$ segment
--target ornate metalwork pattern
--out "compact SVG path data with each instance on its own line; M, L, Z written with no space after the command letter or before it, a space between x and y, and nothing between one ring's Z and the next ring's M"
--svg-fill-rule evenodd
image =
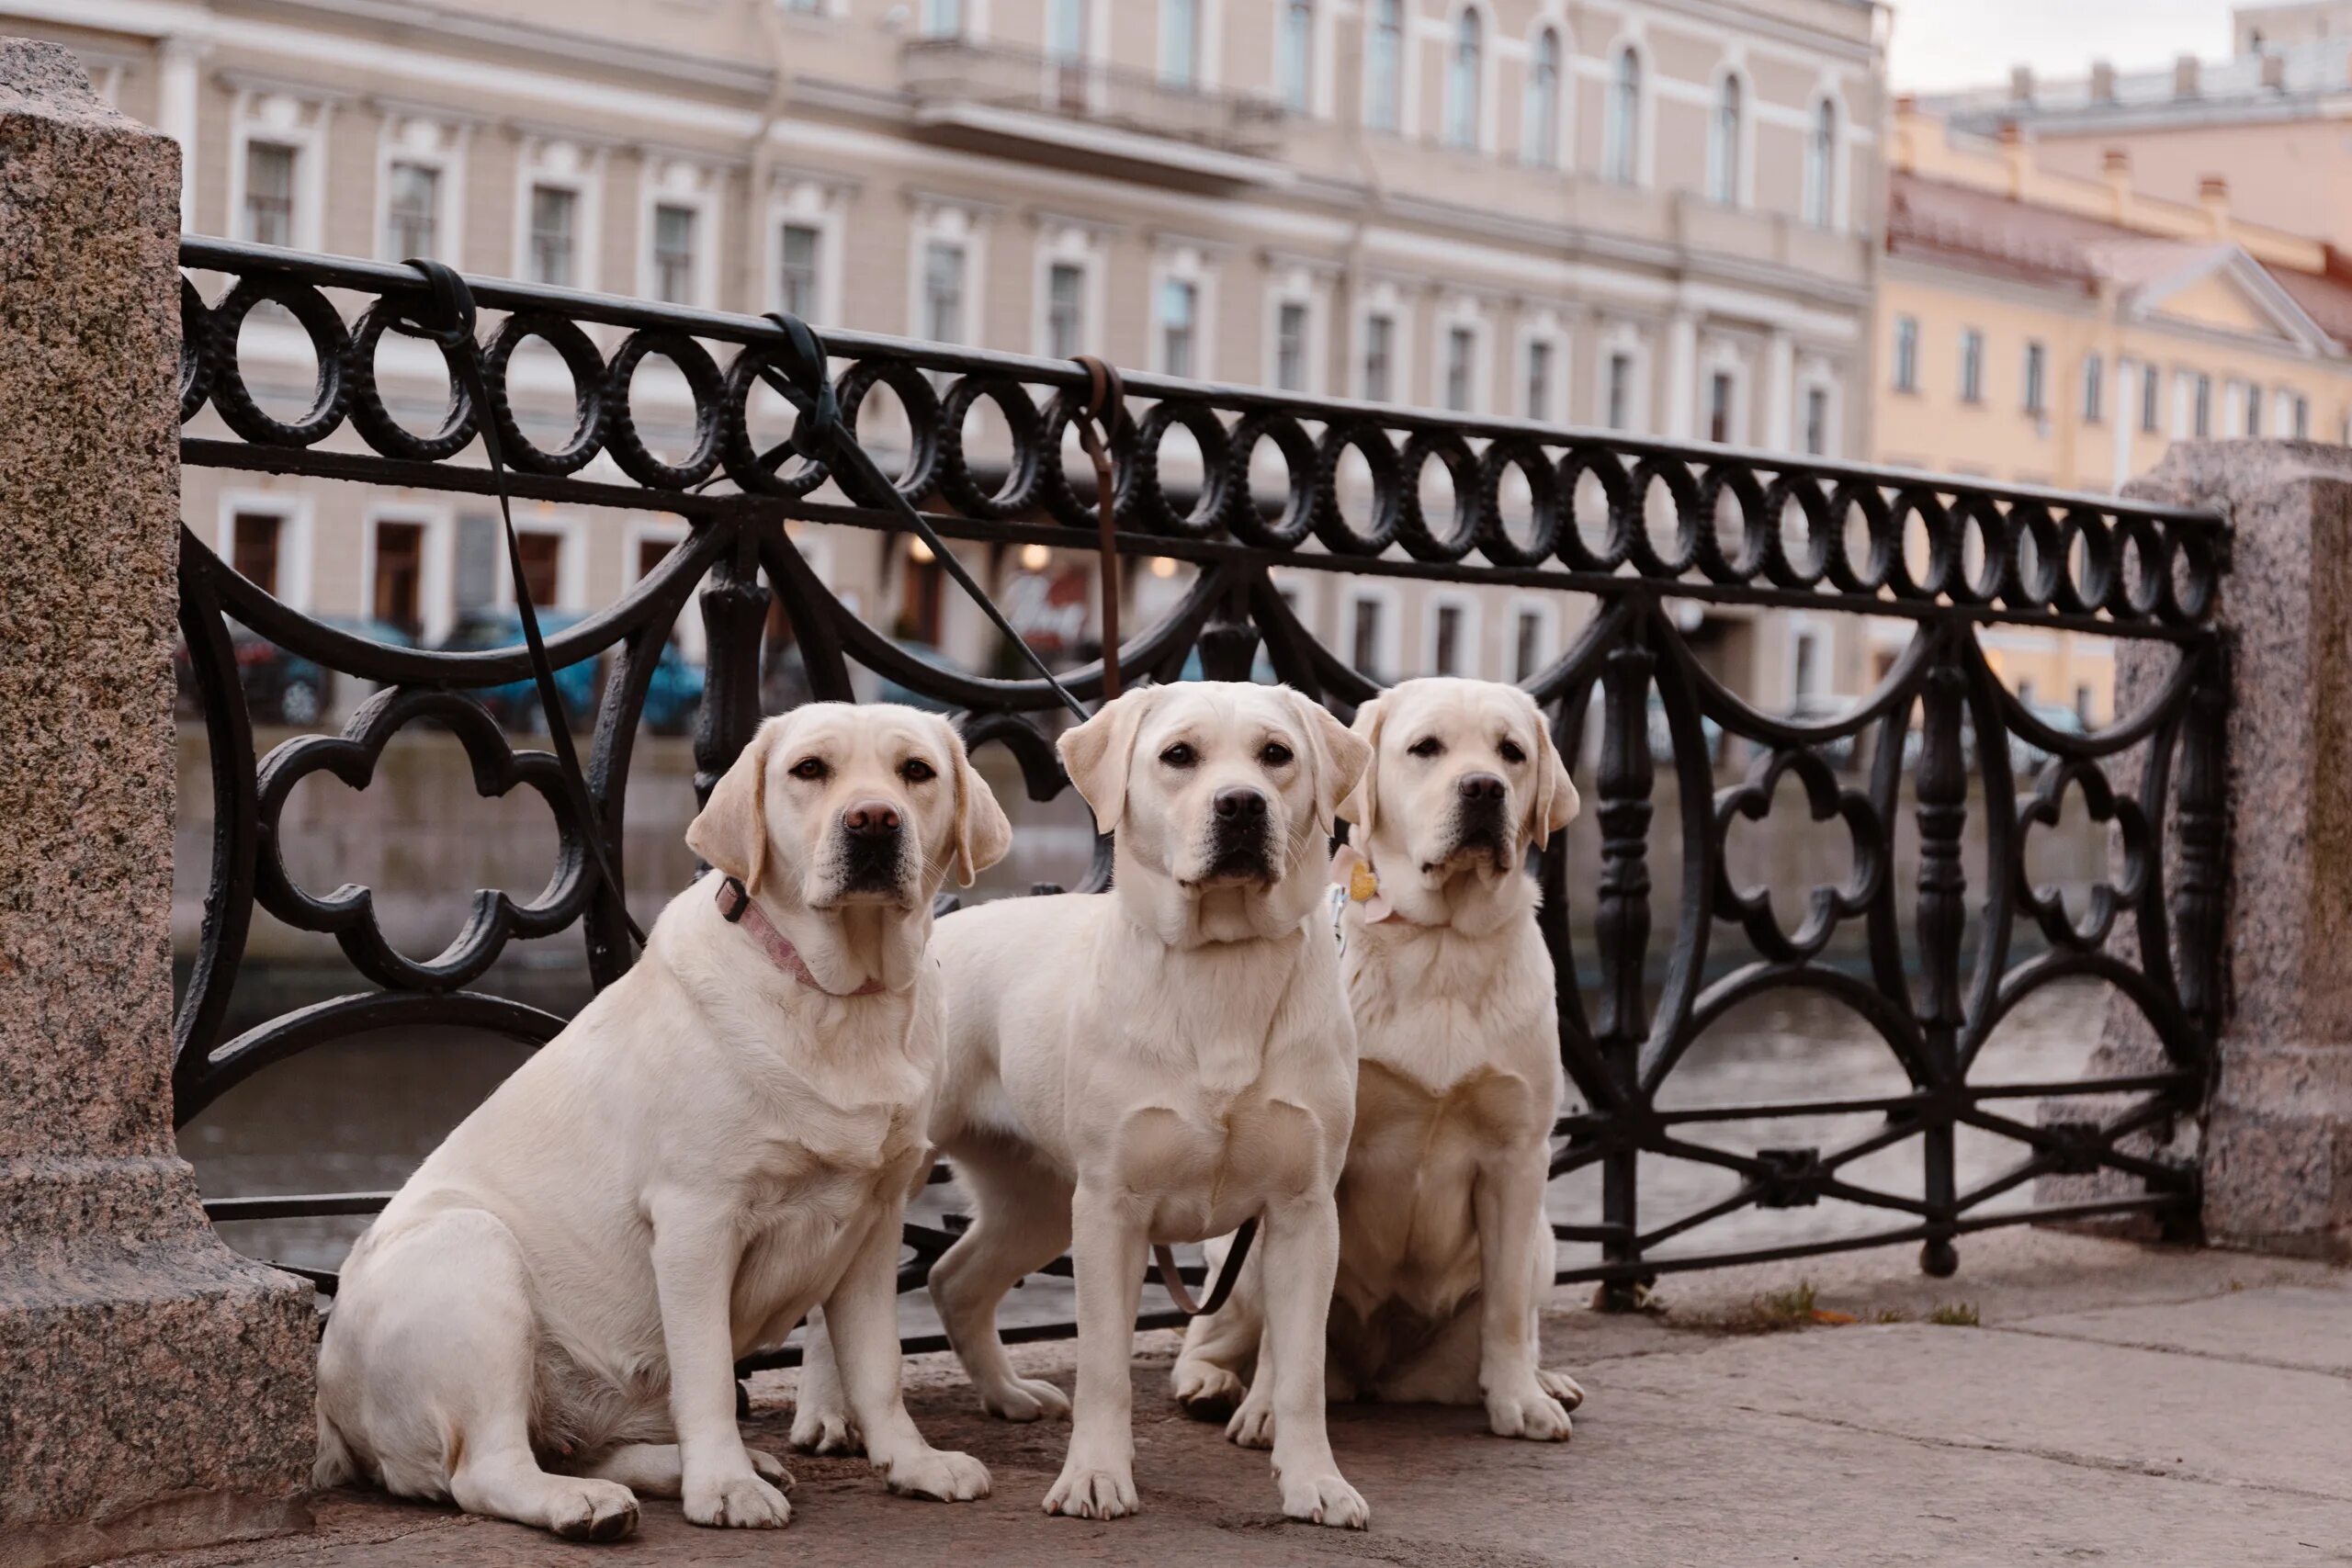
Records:
M1256 658L1346 718L1378 682L1310 635L1269 574L1282 569L1558 592L1594 607L1571 646L1526 681L1583 776L1600 871L1589 889L1568 886L1566 836L1543 856L1544 928L1560 975L1560 1055L1578 1105L1558 1122L1554 1176L1599 1168L1599 1214L1555 1229L1598 1258L1559 1271L1625 1296L1658 1272L1897 1241L1918 1244L1930 1272L1950 1272L1964 1233L2027 1220L2138 1213L2193 1224L2197 1173L2132 1151L2132 1134L2199 1106L2219 1021L2225 661L2210 617L2229 550L2224 525L2201 513L1901 471L1136 375L1115 445L1117 513L1136 551L1194 564L1190 592L1122 649L1126 669L1175 680L1194 654L1211 677L1247 679ZM817 697L849 698L852 664L962 709L970 743L1008 748L1035 799L1067 789L1049 739L1057 705L1044 682L943 671L921 661L829 594L786 530L788 518L880 529L887 514L756 427L753 389L775 333L761 320L482 280L489 410L455 392L428 432L401 424L377 385L376 350L417 280L403 268L187 239L181 390L188 464L482 494L492 482L469 448L485 416L499 426L517 496L575 506L664 510L688 521L691 537L622 598L548 638L555 661L610 655L588 773L618 874L630 750L658 655L698 588L709 673L692 746L704 795L758 724L761 639L772 601L789 615ZM177 1115L185 1122L241 1079L315 1044L390 1024L458 1024L543 1043L562 1020L471 987L512 941L578 928L599 986L628 963L617 911L542 753L516 752L469 689L527 677L521 646L460 654L382 646L292 611L183 535L182 621L214 760L215 836L203 938L178 1018ZM281 810L296 781L324 770L362 789L388 737L419 719L453 731L484 796L526 787L553 812L561 850L546 889L526 901L480 892L458 938L431 958L397 952L376 926L368 888L305 889L284 869ZM1095 525L1067 434L1087 378L1066 363L846 333L828 336L846 419L887 387L904 413L899 487L949 538L1089 549ZM1803 1102L1681 1106L1668 1090L1689 1051L1739 1005L1783 989L1826 996L1882 1040L1908 1089ZM1753 705L1711 672L1687 632L1690 605L1770 606L1910 623L1913 633L1870 694L1833 716L1781 717ZM2166 1057L2162 1072L2060 1082L1981 1083L1972 1070L2002 1020L2052 983L2087 977L2139 1010ZM2001 683L1984 632L2038 626L2170 647L2173 671L2145 706L2091 734L2059 728ZM224 615L325 667L384 684L336 737L299 737L258 760ZM363 984L345 996L221 1038L255 903L295 928L334 934ZM1784 782L1808 818L1850 840L1851 874L1792 905L1736 877L1727 846L1739 824L1770 822ZM290 418L263 410L238 364L239 323L265 301L288 313L318 356L310 402ZM2074 803L2112 829L2114 872L2079 914L2029 876L2028 840ZM1736 1211L1812 1208L1832 1199L1884 1213L1881 1229L1762 1247L1707 1248L1703 1227ZM535 339L571 374L571 428L553 441L508 399L509 367ZM1725 1149L1702 1140L1706 1124L1876 1116L1878 1130L1840 1145ZM658 454L632 408L633 379L658 357L692 396L683 453ZM1641 1177L1658 1161L1699 1162L1733 1179L1730 1195L1667 1220L1645 1216ZM2121 1177L2120 1195L2039 1209L1994 1201L2040 1177L2090 1171ZM219 1218L368 1213L385 1194L213 1201ZM2016 1159L1994 1179L1962 1186L1954 1149L1962 1132L2009 1140ZM1653 856L1660 829L1676 839L1674 930L1653 931ZM1908 1143L1918 1151L1917 1192L1862 1180L1860 1162ZM991 465L967 450L967 418L985 402L1008 434L1009 454ZM902 1289L915 1287L953 1231L910 1223ZM2076 1100L2074 1121L2003 1114L2006 1101ZM1173 481L1163 447L1181 430L1198 479ZM1100 695L1099 665L1065 677L1082 698ZM1715 757L1728 744L1747 759L1723 783ZM1895 845L1908 836L1917 869L1903 886ZM1451 482L1450 508L1426 501L1437 469ZM1675 786L1668 819L1657 821L1661 769ZM1106 883L1102 846L1084 886ZM1831 960L1841 931L1859 959ZM625 479L588 475L605 456Z

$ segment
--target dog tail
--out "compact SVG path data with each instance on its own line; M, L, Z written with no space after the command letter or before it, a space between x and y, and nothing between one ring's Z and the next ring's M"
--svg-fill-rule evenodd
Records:
M317 1415L318 1444L312 1472L312 1486L322 1489L347 1484L358 1479L358 1467L344 1438L322 1411Z

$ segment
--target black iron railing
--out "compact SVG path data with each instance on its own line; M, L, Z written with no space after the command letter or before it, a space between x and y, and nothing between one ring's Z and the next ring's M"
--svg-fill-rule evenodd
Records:
M1600 1212L1555 1228L1600 1259L1558 1273L1628 1290L1659 1271L1911 1241L1932 1273L1952 1269L1956 1236L1997 1224L2132 1214L2192 1224L2198 1173L2132 1150L2133 1135L2200 1106L2217 1034L2225 668L2210 616L2229 545L2218 518L2177 510L1903 471L1131 375L1117 454L1118 513L1139 551L1194 563L1198 580L1172 612L1124 646L1130 672L1247 679L1257 658L1345 717L1377 687L1302 626L1268 573L1277 568L1560 592L1595 606L1571 647L1527 681L1573 757L1598 700L1596 761L1580 781L1600 851L1597 884L1569 887L1565 840L1544 856L1545 929L1559 967L1560 1054L1577 1107L1558 1123L1555 1176L1600 1168ZM318 1044L390 1024L458 1025L543 1043L563 1020L472 987L511 942L579 928L599 986L628 963L617 913L543 753L516 751L469 689L526 678L522 647L458 654L385 646L295 613L183 533L181 613L211 745L216 829L203 939L177 1019L177 1116L185 1122L242 1079ZM849 697L852 663L964 709L971 744L1008 748L1036 800L1067 789L1048 737L1057 708L1045 684L934 669L838 603L796 547L786 519L887 528L888 513L841 495L805 460L763 468L746 404L775 330L760 320L481 279L490 389L517 494L577 507L658 509L686 518L691 536L621 599L549 638L556 661L610 654L588 770L616 866L631 748L655 660L696 589L707 638L707 686L693 739L698 795L728 767L760 720L757 673L771 599L783 604L818 697ZM183 266L225 288L185 290L184 415L214 409L232 435L184 439L187 464L481 494L490 474L462 460L482 412L456 400L425 434L395 423L376 382L375 343L416 281L405 268L187 239ZM295 782L322 769L362 788L387 738L419 719L454 730L485 795L528 784L547 797L562 842L555 876L536 898L474 893L474 917L446 952L419 962L382 937L364 886L311 897L283 872L280 812ZM1095 522L1067 432L1086 376L1066 363L843 332L828 336L848 418L881 386L905 411L902 489L949 538L1089 549ZM1692 1043L1739 1003L1786 987L1832 998L1883 1040L1908 1087L1795 1102L1678 1107L1668 1090ZM1908 621L1914 631L1871 693L1827 720L1803 723L1761 710L1708 671L1676 613L1692 602ZM2102 983L2144 1015L2167 1066L2135 1077L1985 1084L1972 1073L1997 1024L2032 993L2080 977ZM2144 705L2090 734L2058 726L2002 684L1981 643L1988 627L2067 630L2174 650ZM338 737L297 737L259 759L223 616L329 668L383 684ZM1764 818L1784 776L1853 843L1849 880L1810 892L1801 926L1725 868L1734 821ZM223 1037L255 904L297 929L334 934L359 980L348 994ZM2025 840L2072 792L2110 830L2119 866L2079 915L2028 875ZM308 412L275 418L258 407L237 362L238 322L264 301L291 313L322 367ZM1708 1251L1682 1239L1729 1214L1831 1201L1884 1213L1885 1225L1849 1235ZM569 438L537 446L505 395L509 358L530 337L553 346L576 378ZM631 409L631 377L650 356L673 362L693 395L679 458L656 455ZM1644 1158L1699 1161L1736 1179L1723 1201L1645 1224L1638 1177ZM1880 1117L1879 1130L1838 1146L1727 1150L1703 1142L1709 1124ZM1652 931L1653 800L1661 766L1676 783L1677 927ZM217 1219L368 1213L386 1194L212 1200ZM2013 1143L2014 1164L1963 1190L1953 1148L1964 1129ZM1009 432L1010 455L985 470L965 450L967 417L985 400ZM1855 1163L1917 1139L1917 1191L1863 1182ZM2029 1207L2012 1195L2041 1177L2108 1175L2097 1198ZM1198 455L1194 480L1163 479L1162 440L1182 428ZM953 1236L910 1223L908 1289ZM1906 794L1917 837L1914 886L1894 874ZM1449 470L1455 502L1433 515L1419 482L1432 463ZM1718 736L1751 755L1745 778L1718 788ZM1984 880L1972 889L1963 864L1974 811ZM1570 910L1589 901L1590 951L1579 954ZM1067 683L1098 696L1100 667L1079 666ZM2039 762L2023 790L2011 761L2021 745ZM2082 1104L2081 1117L2036 1113L2035 1100ZM605 453L627 481L582 476Z

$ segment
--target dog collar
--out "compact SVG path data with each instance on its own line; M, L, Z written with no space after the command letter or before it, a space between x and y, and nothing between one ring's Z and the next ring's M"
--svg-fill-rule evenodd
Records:
M1333 851L1331 874L1335 924L1351 903L1360 906L1364 920L1370 924L1394 922L1420 926L1427 925L1400 912L1380 893L1377 874L1370 859L1352 844L1341 844Z
M834 993L826 989L815 977L793 943L775 927L738 878L730 875L721 877L716 891L716 902L724 920L740 925L757 941L771 961L807 987L831 997L859 997L878 994L886 988L878 977L871 978L850 993Z

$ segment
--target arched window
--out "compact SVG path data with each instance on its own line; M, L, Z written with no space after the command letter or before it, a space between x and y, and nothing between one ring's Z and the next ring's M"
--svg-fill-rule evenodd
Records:
M1605 174L1610 180L1625 185L1636 184L1640 176L1641 104L1643 89L1641 60L1630 45L1619 51L1611 79L1605 152Z
M1744 91L1740 77L1728 72L1721 81L1711 125L1708 184L1709 197L1719 204L1736 205L1739 199L1741 150L1743 135Z
M1306 114L1311 111L1315 20L1313 0L1285 0L1280 39L1279 79L1284 106L1293 114Z
M1523 122L1523 156L1526 163L1542 167L1556 167L1558 160L1561 79L1561 41L1557 30L1546 28L1537 37L1530 62Z
M1826 97L1817 104L1807 142L1804 197L1806 221L1817 227L1828 227L1834 220L1836 206L1838 126L1836 107Z
M1366 123L1374 128L1392 131L1398 128L1403 34L1401 0L1373 0L1366 64Z
M1447 141L1455 147L1476 149L1480 143L1480 92L1482 81L1483 29L1478 11L1465 6L1457 19L1447 68Z

